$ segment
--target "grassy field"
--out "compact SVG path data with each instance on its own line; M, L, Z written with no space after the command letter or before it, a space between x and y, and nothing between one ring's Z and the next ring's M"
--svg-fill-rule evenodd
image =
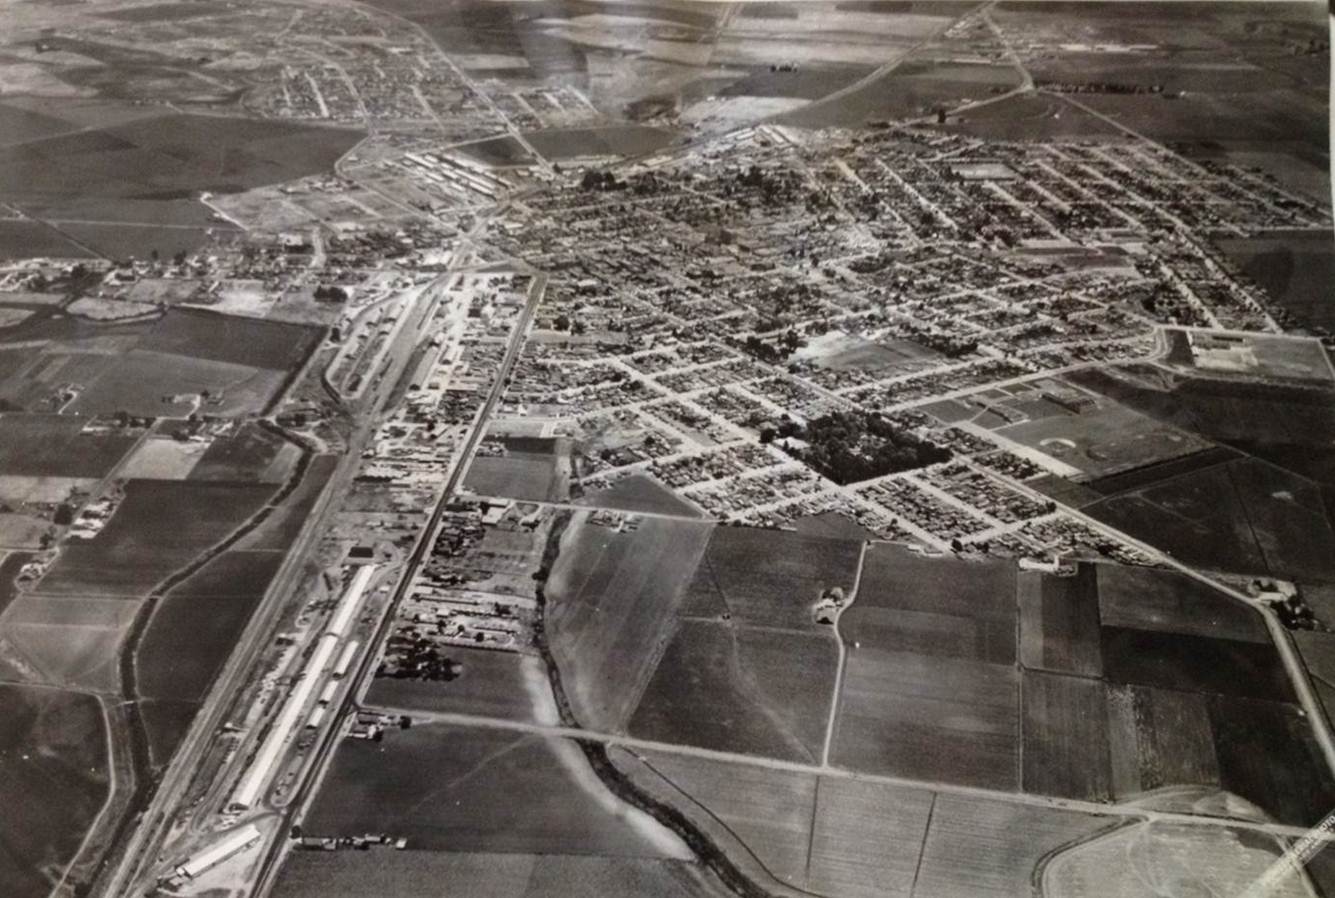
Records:
M615 533L576 517L562 538L561 549L546 586L548 639L577 717L587 727L615 730L625 725L667 639L687 581L696 566L712 530L711 524L648 518L633 532Z
M138 347L144 350L275 371L290 370L303 362L321 338L321 329L313 327L239 316L220 315L206 311L176 308L169 311L144 338Z
M1182 430L1168 426L1119 405L1106 404L1079 414L1060 414L1002 428L998 432L1008 438L1043 452L1077 468L1090 477L1099 477L1209 448L1209 443Z
M73 858L108 793L108 762L103 717L97 700L81 693L0 684L0 717L6 724L0 731L0 802L9 810L0 817L0 893L9 898L45 898L52 889L60 867Z
M35 591L46 595L107 595L138 596L232 532L264 504L274 490L268 485L219 484L187 481L128 481L124 500L104 529L92 539L67 545Z
M1028 141L1105 138L1118 136L1121 132L1114 126L1076 107L1057 96L1029 94L1011 97L953 116L941 129L981 139L1012 141Z
M344 740L304 825L311 835L359 835L378 831L408 838L410 847L419 850L461 852L479 851L659 858L680 857L684 848L647 816L620 803L599 782L576 747L567 741L494 730L474 730L426 724L388 733L383 743Z
M472 460L465 481L465 487L480 495L539 501L563 501L566 497L561 487L558 467L563 461L562 457L549 453L511 452L504 456L481 456Z

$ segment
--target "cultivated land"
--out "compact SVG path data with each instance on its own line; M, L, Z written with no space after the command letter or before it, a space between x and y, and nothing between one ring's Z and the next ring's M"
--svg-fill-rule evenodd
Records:
M16 723L0 841L0 893L215 898L393 895L908 898L1238 893L1334 803L1335 372L1329 351L1328 33L1322 9L1294 4L776 3L238 2L218 6L145 0L7 3L0 72L0 713ZM1321 853L1274 894L1319 895L1333 879ZM253 825L258 837L208 871L186 863Z

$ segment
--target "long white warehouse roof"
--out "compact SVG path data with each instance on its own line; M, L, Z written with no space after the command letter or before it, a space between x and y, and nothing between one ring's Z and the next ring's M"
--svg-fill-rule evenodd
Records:
M261 838L261 833L253 823L231 833L221 840L183 863L177 867L178 872L191 879L195 878L241 851Z

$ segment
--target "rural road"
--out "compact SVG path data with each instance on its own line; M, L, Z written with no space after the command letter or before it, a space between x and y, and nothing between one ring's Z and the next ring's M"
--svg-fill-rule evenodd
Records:
M646 739L567 726L543 724L455 712L424 712L419 709L377 707L366 710L413 717L414 724L431 723L462 727L502 730L521 736L535 736L583 740L628 750L661 753L804 775L810 775L863 782L1040 807L1138 819L1250 830L1284 836L1308 835L1309 829L1299 826L1151 810L1127 804L1110 804L1074 799L1052 798L1034 794L1011 792L854 771L839 767L812 764Z

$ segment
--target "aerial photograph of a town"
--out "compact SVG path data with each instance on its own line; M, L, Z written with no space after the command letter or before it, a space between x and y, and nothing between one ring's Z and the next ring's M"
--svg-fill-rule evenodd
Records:
M0 0L0 898L1335 898L1335 257L1330 170L1331 15L1319 0Z

